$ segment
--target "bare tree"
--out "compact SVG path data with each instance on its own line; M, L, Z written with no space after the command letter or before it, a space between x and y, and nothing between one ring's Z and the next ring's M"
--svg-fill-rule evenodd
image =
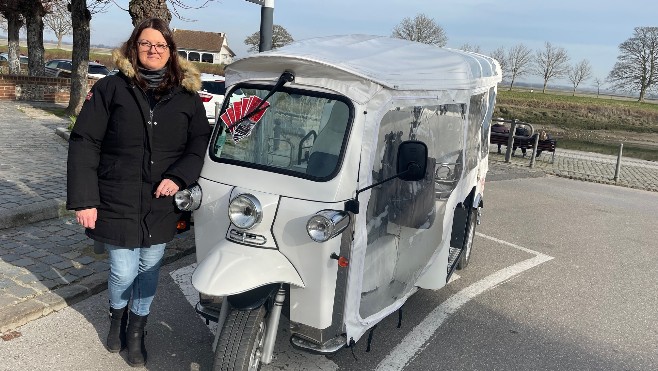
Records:
M482 54L481 47L478 45L472 45L468 43L464 43L459 49L464 51L478 53Z
M165 20L168 24L171 19L171 14L167 7L167 0L130 0L128 9L132 20L133 26L135 26L140 23L144 18L155 17Z
M0 12L7 21L8 44L9 74L20 74L19 51L20 51L19 42L20 30L24 23L24 19L21 13L21 0L0 0Z
M392 37L409 40L442 47L446 45L448 39L442 27L433 19L423 14L418 14L413 19L408 17L404 18L393 30Z
M43 20L46 27L53 31L58 41L57 48L61 50L63 37L72 33L71 13L68 11L67 7L68 1L62 0L57 0L52 2L51 7L51 12L46 15Z
M1 12L0 14L0 29L4 31L5 32L9 31L8 30L7 20L5 18L2 14Z
M601 79L597 77L596 79L595 77L594 83L597 88L597 98L600 94L600 91L601 87L604 83L605 82Z
M181 10L198 9L206 7L207 5L216 0L202 0L202 4L198 6L188 5L189 0L130 0L129 2L128 11L131 17L133 25L135 26L145 18L152 17L156 17L165 20L169 23L172 18L172 13L179 19L189 21L193 21L182 16ZM96 0L102 2L113 2L116 4L115 0ZM167 6L168 2L172 7L171 12Z
M568 63L569 61L569 57L566 50L561 47L557 47L546 41L544 48L536 51L534 70L536 74L542 77L544 82L542 92L545 93L548 81L554 78L559 78L563 77L567 74L570 67Z
M69 7L71 14L73 34L72 66L70 96L69 104L65 111L67 115L77 115L81 108L87 93L87 78L89 57L90 45L90 23L92 14L87 6L86 0L71 0Z
M28 67L28 74L31 76L44 76L44 52L43 37L44 25L43 18L50 8L50 4L52 0L23 0L21 3L21 11L25 19L27 31Z
M272 44L272 50L289 44L293 42L294 40L290 34L283 26L277 25L273 25ZM244 40L244 44L245 44L251 47L247 50L250 52L254 52L259 50L260 38L260 31L254 33L249 36Z
M570 67L567 73L567 77L572 84L573 88L572 96L575 96L576 89L581 82L591 77L591 66L588 60L584 59L572 67Z
M532 67L532 50L523 44L517 44L510 49L508 53L506 62L508 66L509 70L510 85L509 88L510 92L513 88L513 85L517 78L521 77L529 73Z
M619 45L620 54L612 70L609 74L608 79L613 89L631 92L639 92L639 102L644 101L647 91L658 86L658 27L635 27L633 36Z
M494 50L489 54L490 57L498 61L499 64L501 69L501 74L503 78L507 78L509 74L508 72L507 59L505 48L501 46Z

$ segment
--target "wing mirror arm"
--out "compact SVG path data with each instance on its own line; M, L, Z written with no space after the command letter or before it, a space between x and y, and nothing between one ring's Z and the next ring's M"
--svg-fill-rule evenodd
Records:
M417 181L423 179L427 170L428 154L427 146L423 142L417 141L405 141L400 144L398 148L397 165L397 174L359 190L357 190L354 198L345 202L345 211L357 214L359 213L359 206L358 195L365 191L394 179L399 178L405 181Z

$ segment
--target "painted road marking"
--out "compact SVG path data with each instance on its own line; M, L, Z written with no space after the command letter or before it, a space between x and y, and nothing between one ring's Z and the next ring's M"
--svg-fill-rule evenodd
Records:
M377 370L400 370L425 348L425 344L446 319L466 303L482 293L510 279L510 278L554 258L535 251L492 237L476 232L477 236L532 254L534 257L500 270L462 290L449 298L432 312L406 336L404 340L378 365ZM278 334L272 364L262 366L262 371L270 371L283 369L300 370L335 371L339 366L324 356L314 355L301 351L292 348L288 338L287 319L282 316L282 322ZM170 273L171 277L175 281L190 304L194 307L198 300L198 293L191 284L191 276L196 267L195 263ZM212 333L216 333L217 324L212 322L209 326ZM458 280L459 275L453 274L450 281ZM206 321L199 315L200 320Z
M418 353L422 352L431 337L446 320L450 315L454 313L465 304L480 294L503 283L513 277L544 262L551 261L553 257L489 236L476 232L477 236L535 255L531 258L498 271L467 287L449 298L435 309L402 340L375 369L379 371L385 371L402 370Z

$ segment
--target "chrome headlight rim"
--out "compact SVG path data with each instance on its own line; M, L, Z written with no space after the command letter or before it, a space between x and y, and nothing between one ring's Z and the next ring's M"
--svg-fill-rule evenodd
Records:
M253 195L248 193L244 193L237 196L230 201L228 209L228 215L229 219L233 225L242 230L249 230L254 228L262 221L263 213L262 206L258 198Z
M350 216L348 212L340 210L328 210L322 210L313 215L308 221L306 225L307 233L312 240L319 243L325 242L342 233L350 224Z
M174 196L174 201L178 209L184 211L192 211L196 210L200 207L202 200L202 189L197 183L185 189L177 192Z

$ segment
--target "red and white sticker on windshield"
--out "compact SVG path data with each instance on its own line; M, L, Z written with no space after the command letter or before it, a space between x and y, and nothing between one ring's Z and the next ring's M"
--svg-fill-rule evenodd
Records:
M269 106L269 102L263 100L256 96L250 96L231 103L229 107L220 117L226 126L232 137L235 143L250 135L256 125L260 120ZM242 119L247 115L251 115L245 120Z

